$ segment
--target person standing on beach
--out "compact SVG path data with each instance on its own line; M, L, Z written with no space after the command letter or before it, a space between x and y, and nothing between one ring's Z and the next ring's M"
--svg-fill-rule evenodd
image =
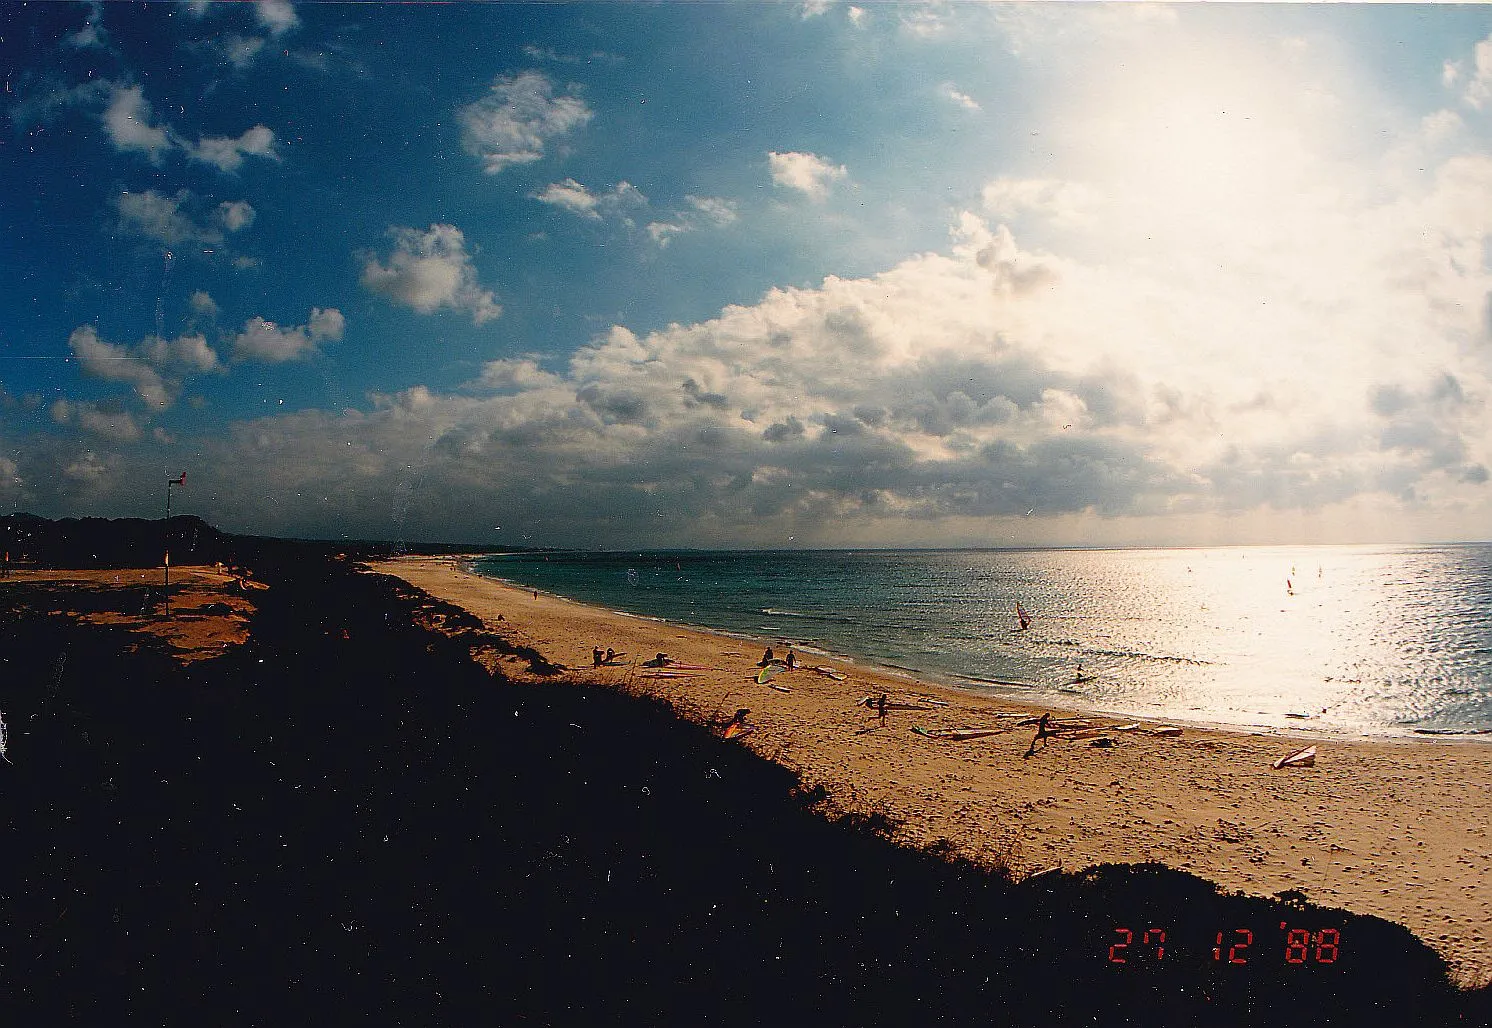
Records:
M1036 733L1024 757L1028 758L1034 754L1037 740L1041 740L1044 749L1048 739L1054 734L1049 728L1051 717L1049 712L1043 714L1039 720Z
M765 668L775 660L774 652L771 647L767 647L763 656L757 666Z
M796 655L790 647L785 658L785 664L787 668L792 669L796 668Z
M597 667L601 666L604 660L605 656L599 647L593 647L593 664Z
M883 692L879 696L876 702L876 708L878 712L879 720L880 725L885 726L887 717L887 703L888 699L887 694Z

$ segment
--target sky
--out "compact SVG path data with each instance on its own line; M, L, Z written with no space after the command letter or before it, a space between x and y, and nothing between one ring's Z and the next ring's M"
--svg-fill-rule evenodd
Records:
M172 505L231 531L293 536L598 548L1123 545L1427 542L1492 538L1492 7L1446 6L859 3L332 4L261 2L0 3L0 509L51 516L160 517L168 478L188 474Z

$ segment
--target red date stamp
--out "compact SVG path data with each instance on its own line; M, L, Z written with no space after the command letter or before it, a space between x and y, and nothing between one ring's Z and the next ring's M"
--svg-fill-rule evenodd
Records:
M1241 928L1216 932L1210 958L1216 964L1247 965L1251 960L1278 958L1289 964L1335 964L1341 953L1341 930L1336 928L1322 928L1314 931L1306 928L1291 928L1283 920L1278 926L1283 935L1283 948L1257 946L1253 929ZM1136 963L1156 964L1165 961L1167 952L1167 933L1165 929L1152 926L1139 933L1127 927L1115 927L1116 940L1108 947L1107 958L1110 963L1121 965Z

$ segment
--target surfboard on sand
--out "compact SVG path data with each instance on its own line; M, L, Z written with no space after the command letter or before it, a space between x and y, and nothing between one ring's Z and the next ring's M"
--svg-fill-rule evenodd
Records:
M772 682L767 682L768 687L780 692L790 693L793 691L790 687Z
M1285 767L1310 767L1314 766L1316 754L1316 747L1312 745L1289 755L1278 759L1272 766L1276 769L1281 769Z
M911 732L927 738L957 741L966 741L1001 734L1003 730L991 728L970 728L958 729L926 730L919 727L912 727Z
M817 666L810 669L817 673L825 676L837 681L843 681L847 679L847 676L828 666Z
M1150 734L1158 736L1178 736L1182 734L1182 728L1174 726L1158 726L1150 730Z
M888 700L884 708L888 710L903 710L930 711L938 708L930 704L895 701ZM857 702L856 706L862 706L874 709L878 709L877 697L869 696Z

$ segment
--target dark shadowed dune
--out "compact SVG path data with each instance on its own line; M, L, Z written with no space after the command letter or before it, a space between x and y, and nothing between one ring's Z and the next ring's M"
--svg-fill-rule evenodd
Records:
M330 556L333 547L216 536L222 559L244 563L272 588L258 595L252 642L220 658L183 668L124 632L31 614L0 614L0 707L10 728L8 766L0 763L0 915L0 1023L767 1025L1253 1025L1275 1017L1302 1024L1487 1024L1488 996L1451 990L1438 957L1398 926L1337 911L1221 895L1201 879L1151 866L1042 877L1020 884L888 844L870 824L831 823L811 810L789 774L647 702L601 689L566 686L526 688L495 681L468 656L482 636L467 615ZM1339 928L1343 942L1335 963L1287 963L1282 921L1292 928ZM450 638L414 626L416 607L435 607L472 632ZM1232 947L1253 931L1244 965L1212 960L1218 930ZM1107 960L1121 926L1135 932L1124 966ZM1164 958L1139 942L1147 928L1167 931Z

